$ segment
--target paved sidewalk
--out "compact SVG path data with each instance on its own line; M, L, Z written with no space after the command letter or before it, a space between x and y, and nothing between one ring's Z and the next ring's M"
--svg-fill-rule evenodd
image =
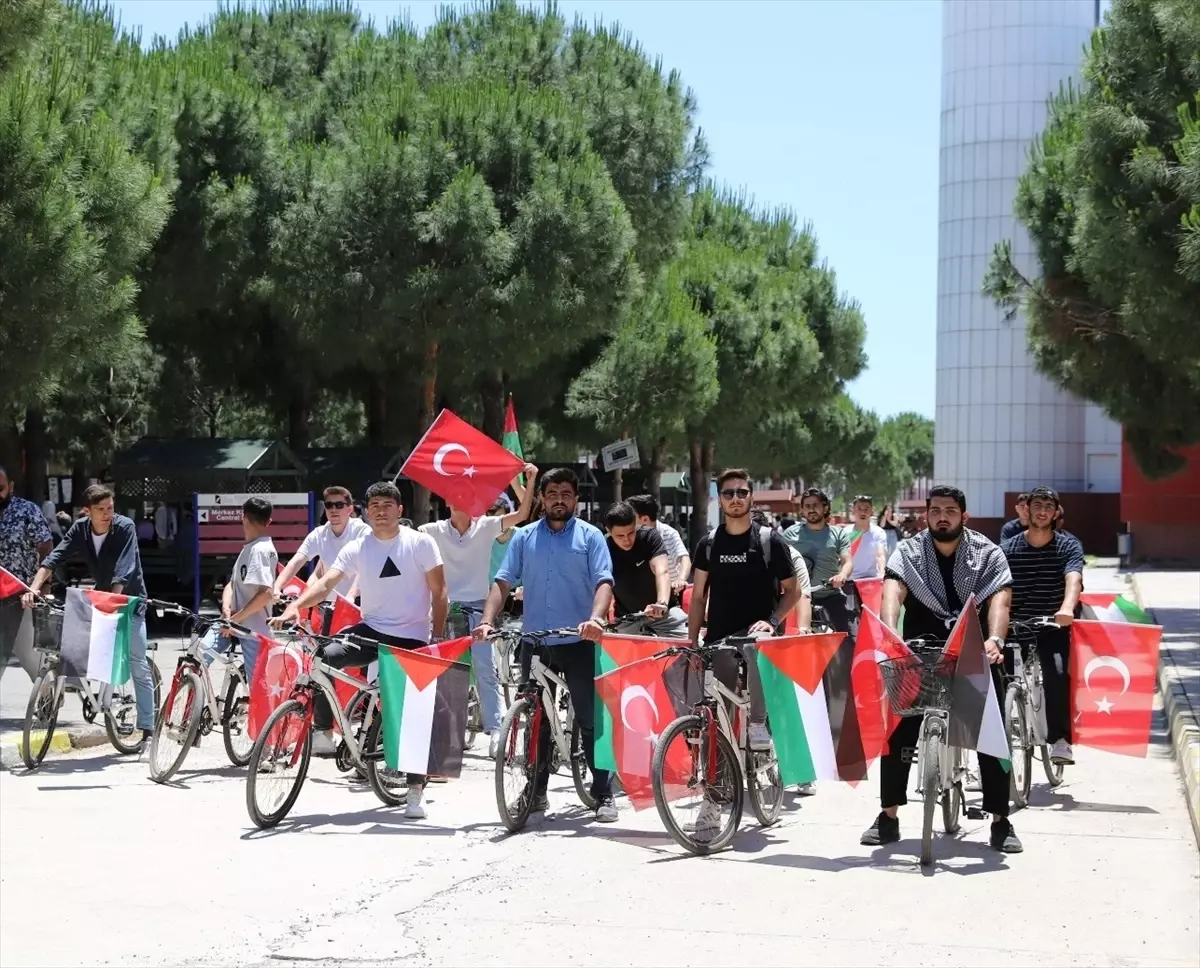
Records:
M1194 833L1200 845L1200 572L1139 570L1133 576L1134 591L1139 602L1164 629L1160 658L1159 684L1172 743L1184 785Z

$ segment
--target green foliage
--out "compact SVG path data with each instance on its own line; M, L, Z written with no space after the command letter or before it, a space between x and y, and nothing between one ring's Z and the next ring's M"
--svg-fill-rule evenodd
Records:
M997 246L984 288L1011 312L1021 307L1028 321L1028 342L1039 369L1069 391L1096 402L1122 424L1138 463L1151 476L1167 475L1182 466L1175 449L1200 440L1200 264L1200 6L1192 0L1116 0L1106 28L1094 34L1081 87L1064 91L1052 101L1049 125L1032 150L1029 168L1020 181L1015 208L1033 241L1042 275L1031 280L1016 266L1009 242Z

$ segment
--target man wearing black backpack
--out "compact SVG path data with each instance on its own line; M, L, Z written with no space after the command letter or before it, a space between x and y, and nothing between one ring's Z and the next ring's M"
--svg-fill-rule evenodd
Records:
M732 635L774 634L797 604L801 595L787 546L778 534L754 523L751 516L752 488L747 471L729 468L717 478L718 493L724 522L699 541L693 557L694 585L689 611L689 639L696 644L702 627L706 625L705 640L712 643ZM766 712L757 678L755 662L748 661L751 697L749 737L753 749L770 749L770 737L765 724ZM725 654L714 663L714 673L726 688L736 690L737 662L732 654Z

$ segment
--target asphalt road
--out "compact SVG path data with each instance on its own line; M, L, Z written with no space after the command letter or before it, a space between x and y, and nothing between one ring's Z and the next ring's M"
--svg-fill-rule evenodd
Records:
M490 763L471 756L461 780L429 788L427 821L411 822L379 803L366 785L349 783L329 761L316 761L290 820L269 833L253 829L246 814L244 772L228 766L218 735L204 740L169 787L150 782L145 764L100 747L49 760L37 774L0 773L0 961L1 965L518 965L815 964L830 965L1197 965L1200 960L1200 864L1170 752L1161 740L1144 761L1081 750L1065 785L1053 792L1036 784L1033 807L1013 817L1027 852L1006 857L986 847L987 822L968 822L960 839L939 838L931 871L917 865L918 807L901 812L903 842L877 850L858 846L858 836L876 813L876 785L823 784L816 797L793 802L776 828L758 829L749 811L731 850L708 859L686 856L665 836L654 811L635 813L623 799L619 823L599 826L576 803L568 776L551 783L552 814L511 837L497 823Z

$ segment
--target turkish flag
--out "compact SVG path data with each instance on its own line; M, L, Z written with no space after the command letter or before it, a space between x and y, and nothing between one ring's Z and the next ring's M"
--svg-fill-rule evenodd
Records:
M861 614L851 667L851 681L865 761L868 765L888 751L888 741L899 720L893 711L890 698L884 686L880 663L885 662L897 663L892 668L894 675L903 667L917 662L916 657L896 632L886 625L870 607L864 607ZM918 693L921 679L919 667L915 667L912 676L895 677L901 686L900 695L911 703Z
M864 578L855 580L854 584L863 610L868 608L878 616L882 610L882 593L884 578Z
M1162 627L1151 625L1077 620L1071 626L1070 674L1072 683L1071 699L1074 743L1124 755L1144 757L1148 748Z
M443 409L410 454L401 469L403 474L472 516L483 516L524 467L524 462L502 446L449 411Z
M22 594L28 590L27 586L12 574L0 566L0 600Z
M250 691L250 699L248 713L248 732L255 740L269 717L291 694L293 684L301 673L308 673L311 668L311 657L295 642L284 642L258 634L259 650ZM283 745L287 746L298 740L298 735L284 738Z

